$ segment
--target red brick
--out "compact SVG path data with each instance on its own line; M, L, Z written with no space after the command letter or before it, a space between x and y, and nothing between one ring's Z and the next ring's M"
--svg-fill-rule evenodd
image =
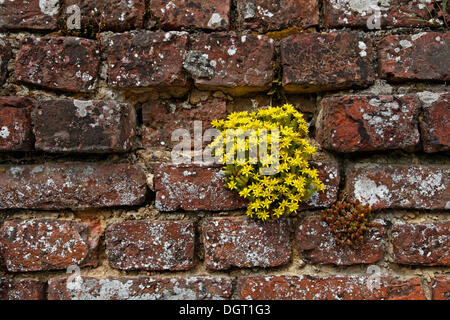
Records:
M36 280L24 279L0 278L0 300L44 300L46 295L45 292L45 283Z
M0 86L2 86L5 82L7 78L8 74L8 64L10 60L12 57L12 50L10 44L4 40L0 38Z
M259 35L241 35L233 32L229 33L219 32L220 33L200 34L192 40L192 50L187 53L184 63L185 69L190 72L197 88L211 90L220 89L236 95L240 95L252 92L264 91L270 88L273 80L273 67L274 45L273 40L265 36Z
M109 225L105 234L106 241L107 255L110 265L114 268L128 271L133 270L187 270L193 268L194 246L195 230L193 222L185 221L128 221Z
M427 92L418 94L423 103L423 109L420 124L424 151L428 153L444 151L450 151L450 132L449 128L450 118L450 94L442 94Z
M183 69L183 57L185 53L188 39L187 33L171 32L128 32L130 33L116 34L112 35L103 40L103 44L106 48L108 67L108 84L113 87L126 88L159 87L186 87L188 84L187 77Z
M413 278L406 280L401 280L389 277L382 277L380 280L380 286L378 290L375 283L371 283L370 277L358 276L340 276L318 277L305 275L300 277L294 276L281 276L259 277L241 278L238 283L239 299L270 300L382 300L425 300L426 297L419 278ZM370 289L370 283L372 286L373 290Z
M347 169L346 189L349 193L351 201L357 200L370 205L375 209L392 208L415 209L449 209L450 203L450 183L449 179L450 169L447 165L421 165L399 164L380 164L363 163L359 164L352 164Z
M215 30L228 30L230 26L230 0L173 0L169 3L165 0L150 0L150 10L153 16L157 18L160 25L164 30L175 30L197 28Z
M445 276L437 276L433 281L431 286L432 294L432 299L435 300L450 300L450 278Z
M92 208L141 205L144 201L146 193L146 177L142 170L129 164L83 163L67 163L63 164L47 163L43 165L0 166L0 209L40 209L49 210L70 208L76 210Z
M111 152L125 152L130 150L135 136L136 120L136 113L134 108L128 104L111 101L100 101L64 100L57 100L41 101L37 103L32 116L36 141L36 149L51 152L96 152L100 153Z
M427 224L421 223L410 224L400 223L395 224L392 229L393 261L399 264L415 265L438 266L450 266L450 222L432 223Z
M430 17L428 10L433 11L434 4L423 1L395 0L386 1L378 6L379 14L371 6L373 2L367 1L352 1L326 0L324 3L324 16L326 26L331 28L344 27L359 27L369 29L379 29L375 24L375 17L377 16L380 24L379 28L394 27L409 27L428 26L428 21ZM432 14L442 19L442 11L438 15ZM417 21L422 19L427 21Z
M119 32L133 29L144 28L145 4L145 0L110 1L104 0L91 1L89 0L66 0L62 15L64 24L73 13L71 12L67 13L67 8L73 5L77 5L80 9L81 19L81 29L88 28L95 31L110 30Z
M145 132L143 136L143 144L148 147L160 147L172 149L178 142L171 142L172 134L176 129L188 129L191 133L191 138L194 139L194 121L202 121L203 134L206 130L211 128L211 122L215 119L221 119L226 117L226 101L218 98L209 98L208 100L199 102L196 106L187 102L179 103L161 100L155 101L144 105L142 113L145 126Z
M350 152L401 149L412 151L416 149L420 142L420 136L418 126L419 106L414 97L404 96L338 96L326 98L322 100L320 113L316 125L316 138L323 147L338 152Z
M374 82L375 76L372 41L368 36L363 34L342 32L325 34L315 33L294 35L281 40L281 58L283 70L283 86L287 92L311 92L368 86Z
M293 26L305 28L319 24L319 6L317 0L249 0L237 0L238 25L243 29L249 29L256 30L260 32L266 32L272 30L279 30L288 28Z
M325 192L319 191L315 193L306 201L300 204L300 210L309 209L313 209L329 207L337 201L339 189L340 180L339 165L337 161L334 157L327 155L327 156L316 154L318 157L314 160L310 162L311 167L318 170L318 176L320 180L324 183L325 187Z
M291 260L291 247L290 240L289 221L285 220L279 220L275 222L267 223L261 223L250 219L246 217L227 217L225 218L212 218L205 221L203 225L203 241L205 248L205 261L207 268L214 270L224 270L234 267L242 268L247 267L274 267L286 264Z
M49 281L48 299L51 300L208 300L229 299L232 291L232 284L231 279L215 277L199 276L200 277L178 278L159 278L151 277L129 278L112 278L100 279L85 277L80 278L81 285L80 288L68 286L67 278L54 278Z
M99 48L96 41L74 37L47 36L42 38L34 37L25 38L17 55L15 65L15 77L17 81L49 89L61 90L73 92L86 92L93 91L99 68L100 54Z
M296 229L296 234L297 246L305 258L312 263L342 265L365 264L373 264L381 260L384 254L384 242L383 238L384 230L384 224L377 221L375 225L366 233L362 242L356 249L346 246L341 246L335 243L334 238L327 223L323 221L320 217L310 217L302 221Z
M0 151L27 151L32 149L33 145L33 136L31 124L31 113L33 105L33 100L29 98L10 96L12 97L0 97Z
M202 210L213 211L232 210L246 207L247 202L236 193L225 188L225 175L220 166L194 165L187 164L162 164L155 170L154 181L156 196L155 205L158 210L163 211L174 211L178 210L195 211Z
M83 266L97 266L97 249L101 233L99 225L90 225L73 221L42 219L36 219L34 220L17 220L5 221L0 230L0 243L1 253L6 269L10 272L23 272L66 269L68 267L74 265Z
M0 5L0 29L5 30L20 30L24 29L41 31L42 30L55 30L57 27L57 22L62 1L58 0L8 0L2 2Z
M378 47L379 74L380 78L392 81L427 80L442 81L450 81L450 66L448 62L450 59L450 54L448 49L450 45L450 33L445 33L429 32L412 35L389 35L381 40Z

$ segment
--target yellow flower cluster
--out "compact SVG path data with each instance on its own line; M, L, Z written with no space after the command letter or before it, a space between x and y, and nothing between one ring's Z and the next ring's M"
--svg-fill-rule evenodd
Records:
M310 168L308 161L316 151L306 139L308 135L308 128L302 114L297 111L292 105L287 104L281 107L271 107L253 112L240 112L229 115L226 119L213 121L212 125L221 132L221 136L217 137L210 146L216 155L225 165L224 169L227 176L226 187L231 190L235 190L243 197L249 200L247 215L264 221L277 219L285 215L295 214L299 208L299 204L308 199L316 190L324 191L324 184L319 180L317 170ZM264 168L277 168L270 175L262 174ZM244 150L245 159L239 158L239 150ZM261 155L262 146L267 146L267 151ZM258 146L258 152L254 151L254 146ZM230 141L227 151L227 137Z

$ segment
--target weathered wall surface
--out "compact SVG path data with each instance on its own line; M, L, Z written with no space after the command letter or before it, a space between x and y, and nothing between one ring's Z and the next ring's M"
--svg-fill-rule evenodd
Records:
M439 1L232 0L136 0L111 2L102 0L12 0L0 2L0 299L450 299L450 109L449 105L450 35ZM320 150L314 162L328 190L312 197L297 217L264 224L245 218L245 201L223 188L223 173L216 167L194 165L170 166L171 133L181 127L193 131L193 120L202 121L206 131L210 121L232 112L280 104L288 101L307 115L312 139ZM357 250L336 246L327 225L318 218L320 210L333 204L342 189L348 190L351 199L371 204L378 212L376 223ZM81 30L69 29L75 4L80 10ZM67 279L79 266L82 279ZM380 286L367 286L374 278Z

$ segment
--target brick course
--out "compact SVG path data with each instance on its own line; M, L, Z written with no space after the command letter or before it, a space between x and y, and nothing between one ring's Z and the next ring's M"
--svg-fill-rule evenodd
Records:
M131 105L112 101L86 100L51 100L38 102L33 112L34 133L36 138L36 149L51 152L76 152L99 153L125 152L131 149L135 135L136 121L136 111Z
M325 34L317 33L293 35L282 40L280 46L283 73L282 84L287 92L294 92L303 93L359 87L367 87L375 81L375 75L373 54L374 50L372 40L368 36L355 33L342 32Z
M36 37L28 37L23 40L20 50L16 56L15 77L16 81L48 89L60 90L72 92L90 92L94 90L100 63L100 49L96 41L74 37L47 36L42 38Z
M33 100L29 98L9 96L9 97L0 97L0 151L30 151L33 147L33 136L31 122L31 112L33 108Z
M193 267L194 245L194 240L195 236L194 225L192 222L150 221L131 221L109 225L106 230L105 235L106 240L107 256L111 266L118 269L125 270L187 270Z
M370 205L376 209L390 208L417 209L448 209L450 198L450 193L449 178L450 168L445 165L412 165L390 164L379 164L361 163L348 166L346 175L347 177L346 187L352 200L357 200Z
M371 290L367 287L368 281L368 277L357 277L335 276L325 277L303 276L299 277L293 276L274 276L270 277L252 277L241 279L238 284L239 296L242 299L267 300L366 300L425 300L426 297L419 278L413 278L406 280L400 280L385 277L380 280L381 284L379 289Z
M393 149L401 149L413 151L419 148L420 136L418 122L420 107L415 97L408 96L343 96L341 97L333 97L322 100L320 115L317 121L317 140L326 148L334 151L343 152L379 151Z
M408 35L390 35L381 40L378 47L379 74L380 78L392 81L425 80L440 81L449 81L450 67L447 62L450 57L448 49L450 45L450 33L425 32L423 33Z
M272 267L282 265L288 263L291 257L291 248L289 240L289 226L286 220L262 225L245 217L239 217L237 218L220 218L207 220L203 225L203 240L205 247L205 259L206 265L209 269L218 270L225 270L231 267Z
M138 205L144 203L146 192L146 179L142 171L136 167L125 164L118 164L114 165L93 163L52 164L48 163L43 165L0 166L0 209L12 208L17 209L38 209L49 210L70 208L77 209Z
M197 300L226 299L230 298L232 285L231 280L226 278L204 277L176 278L153 278L149 277L131 278L112 278L102 279L87 277L82 277L80 282L82 283L80 289L68 287L66 278L53 278L49 282L48 300L126 300L130 299L137 300Z
M23 272L65 269L72 265L85 266L96 266L98 259L96 251L97 250L100 234L98 227L72 221L41 219L21 221L8 221L4 222L0 230L0 250L6 269L10 272Z

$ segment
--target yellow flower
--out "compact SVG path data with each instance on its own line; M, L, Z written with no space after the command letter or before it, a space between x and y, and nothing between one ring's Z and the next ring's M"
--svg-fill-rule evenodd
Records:
M239 192L240 196L244 197L242 198L247 198L250 194L251 191L247 188L244 188L243 190Z
M284 207L278 206L280 207L275 208L273 212L273 214L276 218L280 218L284 213L285 211Z
M288 163L284 162L280 164L279 169L280 172L286 172L290 169L290 165Z
M280 193L283 194L287 193L289 189L288 188L287 186L283 184L284 185L279 185L278 188L277 188Z
M259 199L254 200L256 201L250 203L249 206L250 209L251 207L251 210L256 212L257 211L261 208L261 203Z
M271 200L267 198L268 199L263 200L262 203L262 208L270 209L269 208L272 202Z
M258 212L258 214L257 214L259 218L263 221L266 221L270 216L268 212L266 211L260 211L262 212Z
M234 190L235 188L237 191L237 185L235 181L231 181L227 183L227 185L230 190Z
M255 197L259 197L263 192L263 187L261 185L254 183L253 184L249 186L249 188L252 192Z
M288 207L289 205L289 201L285 199L279 204L280 209L281 208L283 208L283 209Z
M244 165L240 172L240 173L246 177L247 177L252 173L253 169L254 168L250 165Z
M292 193L288 195L288 199L292 202L291 203L293 202L298 203L301 199L298 194L292 194Z
M295 202L290 202L288 206L289 211L292 212L296 212L298 210L299 206L298 202L297 202L293 201Z
M304 188L305 183L305 179L302 177L298 177L297 179L293 181L292 185L298 190L303 190Z

